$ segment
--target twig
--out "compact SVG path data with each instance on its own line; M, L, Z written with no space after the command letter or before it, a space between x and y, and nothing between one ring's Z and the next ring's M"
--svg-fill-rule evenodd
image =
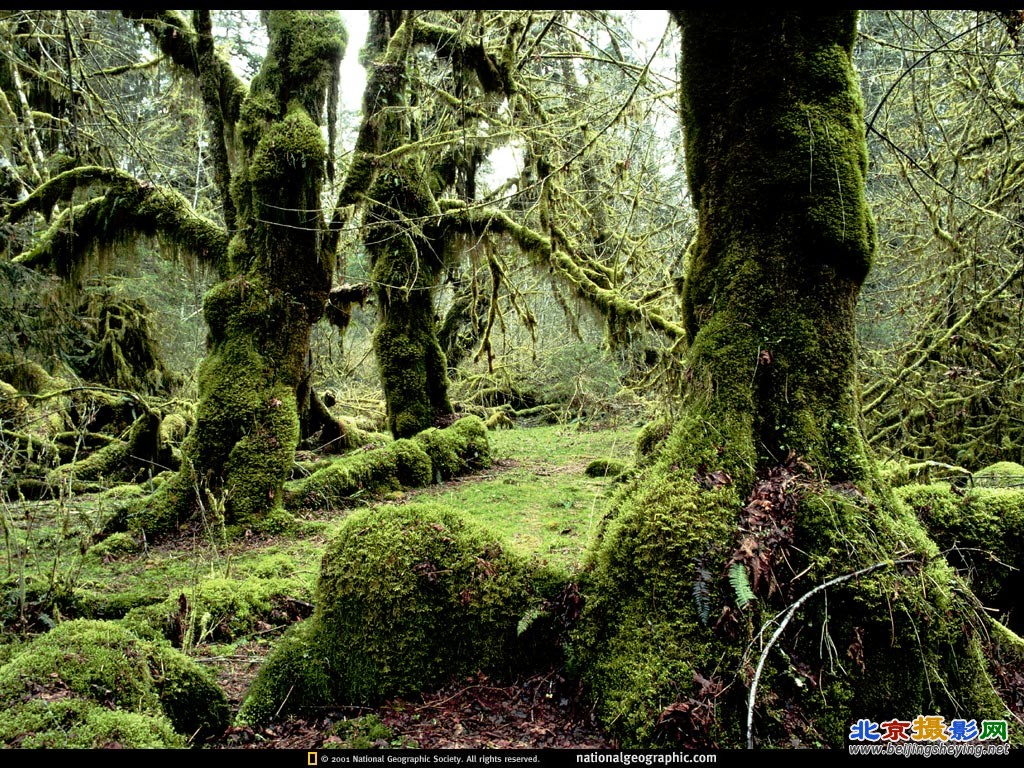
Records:
M900 559L900 560L880 562L851 573L836 577L813 588L804 594L782 612L764 625L762 629L772 622L777 620L780 616L784 617L763 650L758 661L748 698L747 717L747 749L753 749L752 723L755 698L759 679L768 654L781 635L790 620L796 612L808 599L831 586L862 576L886 567L907 564L918 564L919 561L911 559Z

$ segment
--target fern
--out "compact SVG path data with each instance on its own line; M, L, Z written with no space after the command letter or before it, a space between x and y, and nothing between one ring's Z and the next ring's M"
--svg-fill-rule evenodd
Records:
M742 563L734 563L729 570L729 580L733 588L736 603L739 608L742 609L755 599L755 595L750 586L746 570Z
M693 594L698 613L699 618L702 624L706 625L710 616L711 608L711 599L710 586L712 579L711 573L705 566L702 559L697 562L697 578L693 586Z

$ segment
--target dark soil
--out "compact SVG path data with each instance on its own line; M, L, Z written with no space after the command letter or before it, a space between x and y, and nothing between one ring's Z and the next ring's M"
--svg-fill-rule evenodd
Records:
M312 718L291 717L260 730L231 727L221 737L204 746L215 749L290 749L313 750L329 747L440 749L600 749L616 746L601 734L588 711L580 709L576 690L556 669L511 683L496 682L482 674L457 681L415 699L393 699L376 708L348 707L327 710ZM270 645L254 645L232 658L207 659L217 666L218 681L237 710ZM373 714L388 731L388 737L360 743L347 740L348 730L341 725Z

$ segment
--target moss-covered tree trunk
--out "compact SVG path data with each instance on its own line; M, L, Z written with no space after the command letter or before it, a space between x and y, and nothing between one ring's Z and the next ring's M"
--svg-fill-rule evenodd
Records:
M411 12L392 10L371 11L366 57L369 74L364 104L365 124L360 136L360 150L376 155L374 175L366 195L368 202L363 239L371 260L374 297L378 307L378 319L372 340L386 402L388 428L396 438L409 437L436 424L439 417L453 413L448 396L447 362L438 340L433 294L442 273L443 255L427 232L439 212L428 180L428 168L420 153L408 151L414 135L410 105L409 60L413 55L414 21Z
M412 159L404 157L380 172L368 196L373 200L368 212L365 242L371 258L374 293L379 308L373 343L386 400L388 427L396 438L410 437L437 424L439 418L453 413L448 393L447 361L438 340L434 293L443 268L442 254L433 252L434 243L420 231L429 217L438 215L437 207L423 179L422 167Z
M688 179L700 221L684 289L684 319L690 339L688 406L658 460L626 489L604 522L585 578L586 608L573 652L604 721L628 745L674 742L696 746L757 744L841 746L857 719L909 721L922 714L983 719L1007 713L993 692L982 652L980 622L956 577L914 518L899 507L874 472L856 421L854 305L874 252L874 226L865 201L866 150L861 101L851 59L856 30L856 13L805 14L777 11L673 11L682 31L682 99ZM769 644L783 612L797 605L786 632Z
M326 98L345 49L345 30L335 11L264 11L270 45L261 71L253 82L226 143L236 159L230 188L236 227L228 249L227 279L217 284L204 298L204 315L209 328L208 353L200 368L196 424L184 447L185 462L180 474L164 487L160 502L147 505L138 524L161 531L189 512L188 503L198 492L201 503L215 502L230 525L255 526L281 505L282 486L292 463L300 431L296 393L305 380L311 327L323 314L333 271L333 252L324 247L321 191L328 151L321 130ZM210 78L217 73L209 68L200 76ZM207 90L217 93L217 85L207 84Z

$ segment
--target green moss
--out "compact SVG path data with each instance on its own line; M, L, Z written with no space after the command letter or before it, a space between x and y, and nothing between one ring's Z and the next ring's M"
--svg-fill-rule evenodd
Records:
M236 719L238 725L255 727L269 722L283 712L301 711L307 708L327 706L334 702L335 669L321 642L321 628L316 615L289 628L275 644L273 650L263 663L257 676L247 692Z
M240 579L212 578L203 580L190 589L174 592L161 601L142 606L127 613L124 619L134 627L145 627L183 648L193 648L205 644L235 641L270 625L286 623L290 618L289 600L308 600L311 596L309 586L298 577L271 576ZM280 566L270 565L275 570Z
M347 32L341 19L336 12L275 10L263 12L271 42L260 76L261 83L253 89L261 88L273 94L282 105L294 95L308 113L318 115L324 107L324 96L344 55L347 41Z
M287 507L319 508L349 505L355 501L408 487L422 487L434 482L488 466L491 461L486 429L479 417L465 416L444 429L432 428L409 439L399 439L373 449L359 449L336 460L306 478L287 484Z
M188 745L186 736L176 733L167 717L163 715L109 709L100 703L80 698L63 698L55 701L29 700L15 705L0 712L0 744L18 749L163 749L184 748Z
M126 532L118 532L107 537L90 547L87 551L90 558L102 560L114 559L138 552L140 548L139 543L133 535Z
M584 471L585 476L596 478L614 478L620 476L626 469L626 463L615 459L595 459L588 464Z
M897 489L897 496L907 509L918 517L949 561L962 572L974 592L985 605L1012 616L1013 626L1020 626L1022 617L1015 615L1022 583L1020 574L1024 567L1024 491L1014 488L976 488L963 492L955 491L947 484L910 485ZM1011 467L989 476L993 478L1010 476Z
M17 389L6 381L0 380L0 430L18 430L24 428L28 406L25 400L19 394Z
M308 626L276 650L266 662L239 715L248 723L264 723L288 697L286 712L310 703L339 705L375 703L394 695L407 695L438 684L451 677L482 670L507 673L517 650L517 628L536 598L527 563L481 529L463 520L457 513L441 505L419 504L366 510L349 517L325 553L317 590L316 613Z
M692 471L670 459L686 457L683 451L664 457L657 466L634 481L603 522L589 556L581 584L586 600L584 613L569 650L572 664L596 702L598 716L626 746L651 745L665 737L656 730L660 715L673 701L689 699L695 674L708 678L735 659L735 652L720 646L704 624L718 617L711 610L721 604L720 583L706 576L707 607L695 603L693 595L702 570L713 570L714 556L726 546L740 505L733 486L707 492L692 484ZM676 434L673 439L679 444L691 441Z
M280 192L280 185L309 169L319 169L326 160L326 148L320 129L305 110L293 109L288 111L283 120L276 121L263 130L248 169L249 181L253 186L252 192L267 199L274 199ZM271 211L262 215L275 216Z
M745 501L737 495L743 470L731 448L742 443L742 432L723 432L726 420L699 420L691 408L670 437L656 462L626 485L599 529L582 578L586 608L570 649L572 666L595 701L598 718L625 747L649 747L679 742L693 746L739 747L743 742L749 668L745 648L759 647L771 618L817 584L874 565L872 573L830 588L826 598L808 601L767 661L755 715L758 744L789 743L795 711L809 727L802 735L809 742L841 747L856 717L913 717L921 711L1000 718L1007 714L988 681L979 627L962 618L974 615L964 588L916 519L880 489L866 494L853 486L802 485L797 495L785 573L800 575L779 593L755 583L754 600L742 600L727 575L744 538ZM814 696L792 682L814 669ZM851 649L852 659L835 664L828 648ZM899 567L889 565L895 551L912 562ZM791 715L773 712L773 702Z
M1024 467L1016 462L1004 461L992 464L974 473L973 478L976 485L984 487L1018 487L1024 485Z
M450 426L442 430L430 428L416 435L414 440L423 446L431 461L435 479L445 480L490 466L490 449L486 427L479 417L469 415L458 419Z
M167 735L163 723L169 722L177 733L190 737L194 734L204 736L217 732L226 725L228 712L227 699L205 671L186 657L164 644L144 640L114 622L86 620L64 622L32 642L0 669L0 710L15 708L30 697L57 700L82 700L88 704L71 708L69 712L83 717L92 728L127 728L126 733L147 734L153 739L161 734L180 745L180 740ZM94 706L136 714L136 718L111 717L97 722Z

